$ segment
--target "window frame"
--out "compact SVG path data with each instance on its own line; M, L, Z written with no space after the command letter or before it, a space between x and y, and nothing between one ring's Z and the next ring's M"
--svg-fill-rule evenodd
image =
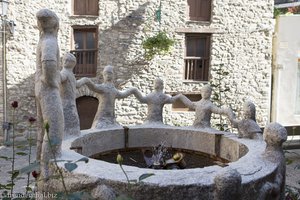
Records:
M99 64L98 57L98 50L99 48L98 43L99 39L98 32L98 27L96 26L72 26L72 34L71 53L76 56L77 62L77 63L73 71L76 77L96 77L97 68L98 62ZM81 49L76 49L75 46L75 37L74 35L77 30L80 31L87 33L92 31L95 35L95 48L93 49L89 49L85 48ZM87 57L89 56L94 56L94 63L91 64L87 63ZM79 64L78 60L80 60L79 56L80 57L81 57L83 64ZM86 38L83 43L86 44ZM79 55L81 51L82 55ZM86 47L86 45L83 46Z
M188 81L198 81L207 82L209 81L210 73L210 68L211 48L211 40L212 34L210 33L185 33L185 44L184 65L184 69L183 80ZM205 45L204 56L189 56L187 55L188 43L188 39L190 38L194 38L205 39ZM195 67L197 65L202 67L197 68Z

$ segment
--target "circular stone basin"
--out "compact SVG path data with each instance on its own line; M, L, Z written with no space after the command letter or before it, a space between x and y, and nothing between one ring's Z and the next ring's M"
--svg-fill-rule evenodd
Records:
M180 127L162 126L156 127L136 126L136 127L108 129L100 130L92 129L82 131L80 136L67 139L63 141L62 149L62 155L58 159L75 161L80 159L85 156L90 158L88 163L78 162L78 166L72 173L76 180L86 179L97 180L94 185L105 185L111 188L118 194L126 194L134 199L152 200L169 199L213 199L213 194L215 186L214 179L223 169L236 169L240 174L242 178L242 189L243 199L258 199L258 192L266 181L274 178L279 163L267 161L263 155L266 145L264 141L260 140L238 138L235 134L215 130L211 129L207 130L203 130L187 127ZM143 183L132 184L129 191L128 188L126 177L118 164L97 160L92 158L93 156L122 149L132 149L153 147L163 142L167 146L176 149L183 149L192 152L201 152L214 157L229 161L228 166L224 167L216 165L178 170L157 170L133 166L123 165L123 167L130 180L138 180L141 175L148 173L155 174L143 180ZM59 166L64 167L64 163L58 162Z

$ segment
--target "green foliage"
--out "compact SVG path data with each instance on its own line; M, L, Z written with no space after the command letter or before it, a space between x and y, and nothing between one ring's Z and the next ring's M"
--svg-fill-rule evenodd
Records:
M37 161L31 162L31 148L34 140L31 138L32 126L36 119L32 117L28 119L30 123L29 130L29 138L25 141L24 145L16 145L14 140L15 136L14 131L15 130L13 127L12 139L11 143L13 151L11 156L0 156L0 161L1 159L12 162L11 170L6 174L10 174L10 181L6 184L0 184L0 190L4 190L0 195L0 199L6 200L17 199L35 199L33 198L12 198L11 199L12 195L17 196L19 195L13 192L15 185L15 180L26 179L18 175L27 174L27 184L25 188L26 190L26 195L29 192L34 192L30 186L29 178L31 172L40 171L40 163ZM57 193L58 199L78 200L85 199L92 199L91 195L86 192L81 191L77 192L68 192L65 184L63 175L61 169L58 167L57 162L68 162L64 164L68 171L72 171L78 167L76 163L81 162L87 163L89 160L86 156L76 161L56 160L53 147L60 144L60 139L56 137L50 138L48 133L50 126L47 121L44 126L49 143L50 150L54 157L54 163L58 171L59 175L53 175L44 179L40 178L39 181L44 181L49 179L47 178L56 179L61 179L65 191L61 193ZM15 169L15 155L22 156L28 156L28 165L18 170ZM16 113L18 106L17 102L13 102L13 115L12 126L14 127L15 123ZM22 151L28 149L29 146L29 152L27 153ZM18 149L18 152L15 152L15 149ZM24 194L20 194L19 196L25 195Z
M289 14L291 15L296 14L300 14L300 6L293 6L295 7L281 8L274 8L274 9L273 13L274 17L275 18L280 15L285 15Z
M28 154L24 152L17 152L16 155L25 156Z
M145 55L144 56L146 60L151 60L153 59L155 55L163 55L169 52L172 46L174 45L175 41L167 36L166 32L159 31L157 35L150 37L147 38L143 41L142 46L143 47L145 51Z
M90 160L86 157L84 157L80 159L75 162L83 162L88 163L89 161Z
M0 156L0 159L9 160L11 160L13 158L5 156Z
M212 88L212 98L211 96L212 101L217 104L217 106L221 107L222 106L226 103L226 98L223 97L225 97L224 94L225 93L230 91L230 87L227 85L222 83L226 78L229 74L228 70L227 72L223 64L221 64L216 71L216 77L210 81L210 84ZM229 131L229 127L226 123L221 114L219 118L219 123L215 124L216 128L217 128L222 131Z
M154 175L154 173L147 173L143 174L139 177L138 182L140 182L149 177Z
M64 164L65 168L70 172L76 169L78 166L76 163L79 162L83 162L88 163L89 159L86 157L84 157L74 162L70 161L66 161L68 162ZM59 160L55 162L60 162L64 160Z
M119 164L122 171L126 177L128 185L128 188L126 189L130 190L131 186L131 184L137 184L141 182L145 179L156 174L152 173L147 173L140 175L138 179L135 179L129 180L128 176L126 172L123 168L122 164L124 160L120 153L119 152L116 159L118 164ZM127 196L122 194L123 195L118 196L116 200L131 200L133 199Z
M293 163L293 160L286 158L286 165L289 165Z
M277 16L285 14L287 11L287 9L285 8L274 8L273 14L275 19Z
M286 187L285 190L285 199L288 200L299 200L300 198L299 192L296 192L298 191L290 187Z
M78 167L76 163L75 163L67 162L69 163L65 163L65 165L64 165L66 169L70 172L74 170Z

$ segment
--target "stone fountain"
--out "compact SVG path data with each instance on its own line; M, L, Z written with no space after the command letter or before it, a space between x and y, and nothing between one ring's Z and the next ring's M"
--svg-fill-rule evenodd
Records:
M285 175L285 163L282 145L288 135L286 131L279 123L271 123L265 127L263 134L255 121L255 105L246 101L244 108L244 119L238 120L229 108L219 108L210 101L211 89L209 85L205 85L201 90L202 99L197 102L192 102L184 96L179 94L173 97L163 93L163 81L159 79L155 80L154 92L144 96L135 87L124 91L117 90L113 83L113 66L107 66L104 70L104 83L96 84L87 78L79 80L80 86L86 84L88 88L97 93L101 99L92 128L75 134L70 134L66 127L79 130L79 124L75 123L72 128L68 124L75 116L74 112L63 113L65 105L60 102L74 102L75 95L64 95L60 97L57 89L60 81L57 61L49 60L43 61L44 57L39 57L38 69L47 69L50 76L45 79L47 74L37 73L38 82L37 99L41 106L41 114L44 121L50 119L50 140L58 138L59 142L55 149L55 155L51 155L48 148L49 138L40 136L39 146L41 146L38 159L41 160L41 179L38 183L38 189L42 192L55 192L62 191L63 186L61 180L50 178L58 172L52 157L64 161L57 163L63 174L66 186L69 192L76 191L84 191L90 193L94 199L114 199L120 195L126 195L138 200L192 199L203 200L214 199L218 200L239 199L247 200L266 199L283 199L284 195ZM158 145L163 142L164 148L169 148L197 153L198 152L226 161L226 163L203 167L180 169L179 165L171 169L163 169L159 154L154 153L146 158L154 159L152 166L158 163L159 167L145 168L123 165L125 171L130 180L138 180L134 183L128 183L126 178L119 165L115 163L94 159L97 155L115 151L124 151L135 148L142 151ZM123 127L115 120L114 103L115 99L124 98L130 95L135 95L140 102L148 105L148 116L144 124L137 126ZM173 103L176 99L180 100L191 109L195 110L195 120L192 127L174 127L163 124L162 117L163 105ZM221 114L227 116L234 126L238 128L239 134L219 131L210 127L211 113ZM40 10L37 16L39 23L53 24L54 33L58 23L54 23L57 18L50 10ZM65 169L65 163L79 160L83 157L89 157L89 163L77 162L78 167L70 172ZM40 93L44 94L50 91L56 101L55 105L50 101L45 101ZM40 43L41 56L43 49L51 44L43 42L44 38L40 37ZM171 159L175 161L185 156L180 152L165 160ZM144 174L155 174L139 182L139 177ZM50 108L56 105L59 112L52 113ZM70 91L75 92L75 80L70 78L73 83ZM56 115L64 120L52 120ZM61 129L68 135L64 138ZM55 34L50 39L56 41ZM42 32L44 26L39 26ZM160 146L160 152L164 150Z

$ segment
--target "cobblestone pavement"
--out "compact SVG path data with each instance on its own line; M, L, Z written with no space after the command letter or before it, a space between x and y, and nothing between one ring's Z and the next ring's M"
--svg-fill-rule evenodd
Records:
M12 156L12 147L10 147L0 146L0 157L1 155L0 162L0 184L5 185L11 182L11 177L9 173L7 172L11 171L12 167L11 161L9 160L4 159L4 157L11 158ZM17 153L21 154L26 153L26 155L19 155L15 154L15 170L18 170L29 165L28 160L28 155L29 149L25 143L21 144L19 143L15 149L15 153ZM20 174L15 180L14 193L18 193L25 194L27 182L27 174ZM35 161L36 155L36 148L32 146L31 162ZM32 175L30 173L30 182L33 186L34 184L34 179ZM0 190L0 200L2 195L3 190Z

